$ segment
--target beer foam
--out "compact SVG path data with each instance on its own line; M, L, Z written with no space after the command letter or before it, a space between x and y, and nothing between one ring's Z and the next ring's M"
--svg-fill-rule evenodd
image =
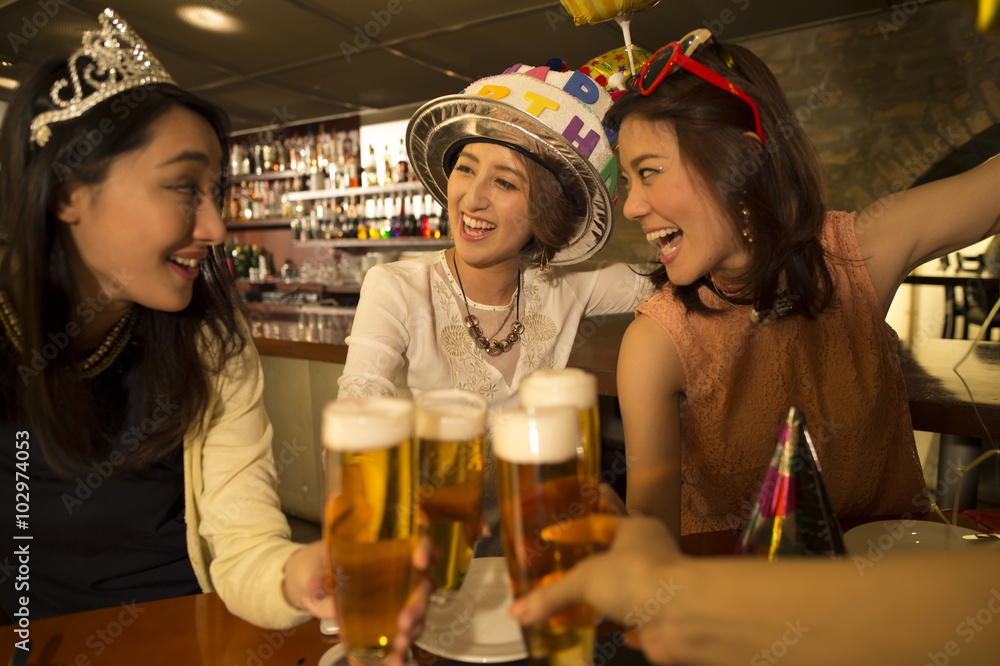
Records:
M363 398L341 400L329 402L323 410L322 436L325 447L338 451L356 451L386 448L411 439L412 431L412 404L407 400L396 398Z
M494 412L491 417L491 432L493 451L497 457L512 463L529 464L559 463L576 458L581 438L579 420L576 409L566 406L555 406L526 409L516 409Z
M420 438L442 441L467 441L483 436L485 428L485 410L468 405L450 404L434 404L421 406L416 413L416 435Z
M597 381L595 376L577 368L537 370L522 381L520 389L520 403L522 407L570 406L580 411L589 410L597 404Z

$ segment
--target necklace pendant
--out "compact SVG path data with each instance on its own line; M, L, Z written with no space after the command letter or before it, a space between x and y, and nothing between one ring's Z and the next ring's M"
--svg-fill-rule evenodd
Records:
M478 318L474 315L469 314L465 319L464 322L468 329L473 329L478 328L479 324Z

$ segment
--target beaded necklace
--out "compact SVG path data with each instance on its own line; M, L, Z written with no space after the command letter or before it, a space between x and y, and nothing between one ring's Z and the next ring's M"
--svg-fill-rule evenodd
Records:
M120 354L127 344L130 338L132 329L137 317L136 308L132 307L113 327L98 348L85 359L76 364L76 368L81 378L88 379L98 375L110 366ZM9 339L19 353L24 353L22 339L23 338L16 313L5 292L0 291L0 320Z
M733 309L748 311L750 321L754 324L768 324L784 316L790 312L792 308L792 303L790 299L782 295L777 296L771 311L762 311L749 305L736 304L729 300L722 290L717 287L710 277L706 279L706 283L710 290L714 293Z
M477 317L472 315L457 266L456 260L453 254L452 260L457 280L466 306L467 314L464 322L475 342L491 356L497 356L510 350L519 339L525 329L519 319L519 303L522 280L521 270L518 268L518 284L516 298L515 319L508 334L505 339L492 340L484 336Z

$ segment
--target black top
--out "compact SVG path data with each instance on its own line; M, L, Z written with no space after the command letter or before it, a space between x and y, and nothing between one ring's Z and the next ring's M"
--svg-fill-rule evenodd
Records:
M141 344L133 338L110 367L84 384L90 395L102 396L98 411L112 436L104 436L98 449L108 452L89 462L89 470L66 479L49 468L29 424L19 422L15 389L21 378L8 337L0 329L0 369L2 380L0 415L0 531L3 558L0 562L0 603L7 615L17 621L22 597L26 597L31 620L99 608L185 595L201 592L188 556L184 518L184 473L181 447L167 460L138 473L123 475L117 469L124 455L141 445L171 407L170 399L163 399L151 414L129 416L137 402ZM20 568L27 547L27 577Z

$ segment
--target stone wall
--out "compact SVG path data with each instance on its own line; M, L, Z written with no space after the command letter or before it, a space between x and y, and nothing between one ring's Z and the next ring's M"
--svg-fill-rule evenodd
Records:
M886 12L740 41L763 59L776 74L800 123L816 147L823 170L831 210L858 210L885 194L907 188L933 163L1000 119L1000 35L976 33L972 11L963 3L908 1ZM651 254L638 226L619 215L615 235L599 258L634 261L648 258Z

